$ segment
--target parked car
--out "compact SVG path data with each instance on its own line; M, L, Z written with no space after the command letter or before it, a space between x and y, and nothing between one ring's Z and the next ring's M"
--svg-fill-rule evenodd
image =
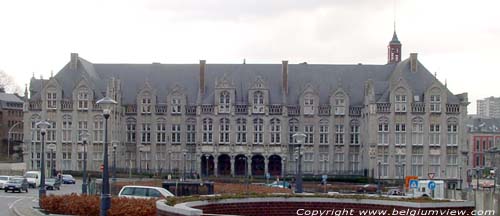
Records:
M40 184L40 180L41 172L39 171L27 171L24 175L24 176L27 180L31 188L35 188L39 186Z
M23 191L28 192L29 183L28 182L26 178L12 178L5 184L4 189L5 192L11 191L13 192L17 191L21 192Z
M374 184L366 184L364 185L360 185L356 187L356 192L361 193L376 193L378 188L378 186Z
M58 178L49 178L45 180L46 191L47 190L56 190L54 189L60 190L61 182Z
M118 197L138 198L142 199L155 198L164 198L174 196L173 194L164 188L147 186L129 185L122 187L118 195Z
M405 194L399 189L390 189L387 193L387 195L398 196L404 196Z
M67 174L63 174L65 175L62 175L62 183L65 184L75 184L76 182L75 178L71 175Z
M286 182L282 181L274 181L273 183L267 184L265 185L271 187L286 188L291 188L291 187L290 183L285 181Z
M4 189L4 185L8 182L7 181L11 179L11 177L9 176L0 176L0 189Z

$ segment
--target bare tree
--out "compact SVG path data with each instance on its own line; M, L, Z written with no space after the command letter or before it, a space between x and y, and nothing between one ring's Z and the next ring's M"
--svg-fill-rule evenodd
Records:
M0 91L2 91L8 93L16 93L20 95L22 94L22 88L16 84L13 77L6 73L2 70L0 70Z

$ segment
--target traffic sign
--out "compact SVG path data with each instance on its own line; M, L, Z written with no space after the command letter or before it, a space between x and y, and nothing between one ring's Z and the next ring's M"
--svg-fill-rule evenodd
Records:
M417 189L418 187L418 180L410 180L410 183L409 184L411 189Z
M103 163L102 165L101 163L100 170L103 171L104 167Z
M429 179L433 179L435 177L435 173L428 173L428 175Z
M270 178L270 174L268 173L266 173L266 179L269 179Z
M436 186L436 183L433 181L429 181L428 186L428 187L430 190L434 190Z
M326 181L328 177L327 175L322 175L323 182L324 181Z

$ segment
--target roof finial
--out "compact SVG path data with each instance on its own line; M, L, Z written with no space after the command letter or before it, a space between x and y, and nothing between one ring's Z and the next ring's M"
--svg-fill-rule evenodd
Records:
M447 87L447 79L445 77L445 87Z
M32 77L34 80L35 76L35 73L33 71L32 73Z
M435 72L434 75L437 79L437 72Z
M54 77L53 76L53 70L51 70L50 78Z
M243 64L246 64L246 58L243 59Z

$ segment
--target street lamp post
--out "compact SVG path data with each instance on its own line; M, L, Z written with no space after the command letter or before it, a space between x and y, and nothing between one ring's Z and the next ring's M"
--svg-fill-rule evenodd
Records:
M301 149L300 149L306 137L306 134L299 132L297 133L295 133L292 137L296 139L298 143L298 170L296 180L296 193L301 193L303 192L302 181L302 175L301 162L302 158Z
M210 155L209 154L205 154L206 164L206 176L208 179L209 173L209 169L208 171L209 167L209 163L208 165L209 161L208 163Z
M143 146L139 147L139 174L143 175L142 174L142 151L143 151L142 147Z
M183 151L183 159L184 157L183 166L183 173L182 180L185 181L186 177L186 164L187 160L186 162L187 151L185 148Z
M460 183L459 182L460 188L461 191L462 189L462 168L460 165L459 170L459 181Z
M286 163L286 156L283 156L283 164L284 162L283 169L283 188L287 188L286 185L286 166L287 168Z
M47 128L50 126L50 123L44 120L43 120L36 123L36 126L40 128L40 132L42 137L41 144L41 169L40 183L39 192L39 206L41 206L41 201L42 197L44 197L46 193L45 182L45 157L44 144L44 140Z
M381 162L379 159L378 164L378 179L377 188L377 192L380 196L381 194Z
M404 162L401 164L402 168L402 190L400 191L405 192L406 188L405 187L405 165L406 165Z
M170 150L168 150L169 157L168 158L168 173L169 171L168 175L171 175L171 170L172 172L171 167L171 157L172 151Z
M50 144L47 146L50 150L50 176L51 178L55 176L54 172L55 168L54 162L53 158L54 150L56 147L56 145L54 144Z
M103 116L105 119L104 149L103 160L102 188L101 193L101 201L100 216L107 216L107 211L111 206L111 200L109 180L108 157L108 129L107 125L113 106L118 103L110 97L106 96L98 101L96 103L102 107L103 111Z
M18 125L21 123L23 123L23 121L19 121L21 122L18 122L11 126L11 127L8 132L8 144L7 149L8 159L10 159L10 143L12 130Z
M83 171L82 178L83 176L82 187L82 194L87 194L87 155L86 146L89 135L90 136L88 132L87 133L86 131L81 134L80 135L83 141L83 148L84 152L83 157Z
M116 183L116 153L117 145L117 141L113 141L112 148L113 146L113 158L112 175L112 180L113 184Z
M497 174L498 169L496 163L496 154L499 153L500 153L500 149L495 146L488 150L489 154L490 152L492 157L491 160L491 167L494 171L493 181L493 193L495 193L496 189L496 181L498 177L498 172Z

